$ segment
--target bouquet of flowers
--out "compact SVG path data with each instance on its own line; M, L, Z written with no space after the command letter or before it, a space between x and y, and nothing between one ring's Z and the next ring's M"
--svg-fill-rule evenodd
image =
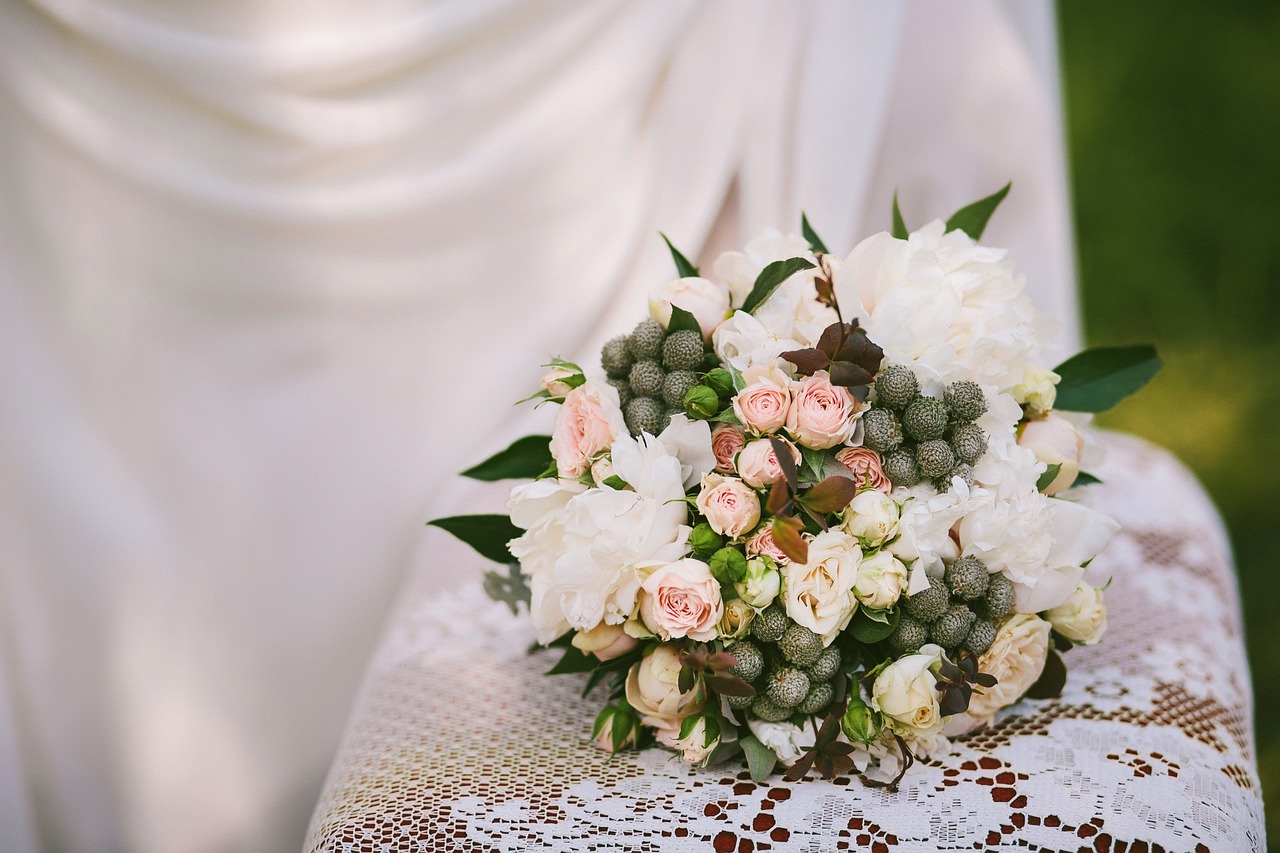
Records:
M891 231L867 238L846 257L831 254L804 217L801 235L768 234L717 260L706 278L668 241L679 277L651 292L648 318L603 346L600 375L557 358L534 398L559 405L552 434L526 437L465 473L481 480L525 478L510 494L508 515L457 516L432 521L508 567L485 578L491 596L528 609L538 642L561 651L550 674L585 673L584 695L599 688L609 697L592 735L609 752L659 743L699 765L743 756L757 780L785 764L789 778L859 772L870 783L895 784L917 756L938 752L1022 697L1057 696L1067 676L1060 653L1101 639L1107 623L1102 589L1084 581L1085 567L1109 542L1118 525L1085 503L1083 414L1104 410L1146 382L1161 366L1151 346L1091 349L1050 370L1038 365L1033 312L1003 251L976 242L1008 188L909 234L894 200Z

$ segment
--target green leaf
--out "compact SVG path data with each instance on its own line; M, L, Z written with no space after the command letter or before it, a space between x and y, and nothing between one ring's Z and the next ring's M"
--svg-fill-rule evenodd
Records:
M1061 463L1048 464L1046 471L1038 478L1036 486L1037 490L1043 492L1055 480L1059 473L1061 468Z
M474 479L491 482L505 479L534 478L540 475L553 460L549 444L552 436L542 435L531 435L516 440L511 445L480 463L462 472L462 475Z
M1097 484L1104 482L1091 473L1081 471L1074 482L1073 487Z
M761 782L772 774L777 764L777 756L773 750L766 746L753 735L747 735L739 741L746 758L751 777L755 782Z
M514 615L518 615L518 604L530 605L531 593L518 563L511 563L504 572L497 570L489 571L484 574L483 589L492 600L506 604Z
M1057 387L1055 408L1067 411L1099 413L1108 410L1127 396L1137 391L1159 371L1163 364L1152 345L1141 345L1092 348L1076 355L1061 364L1053 370L1062 378Z
M728 741L722 740L718 746L713 750L706 763L708 767L715 766L722 764L738 755L743 751L740 741Z
M895 190L893 201L892 210L892 225L891 234L894 238L904 240L908 239L909 233L901 213L898 202L898 195Z
M888 610L880 610L863 607L860 611L863 615L875 622L882 624L890 624L891 620Z
M486 558L504 564L513 562L514 558L507 547L507 543L524 532L513 524L508 516L492 514L481 514L440 518L427 522L428 525L439 527L469 545Z
M869 616L863 608L859 609L850 625L850 633L860 642L868 645L885 640L896 628L901 615L897 609L887 612L887 621L882 622Z
M1011 189L1011 181L997 192L962 208L952 215L947 221L945 229L948 232L955 230L961 230L976 241L980 239L992 214Z
M802 235L808 242L811 250L817 253L828 254L829 250L819 236L815 232L807 219L807 215L802 210Z
M802 460L802 465L800 473L800 482L805 483L817 483L825 479L826 463L828 454L824 451L815 450L801 446Z
M586 654L576 647L569 644L565 649L564 654L556 664L544 674L549 675L589 672L594 669L599 662L593 657Z
M803 258L795 257L770 263L759 274L740 310L751 313L763 304L781 284L797 272L815 267L812 263Z
M1026 696L1033 699L1050 699L1060 697L1066 682L1067 672L1064 662L1057 651L1050 649L1044 668L1040 677L1034 685L1027 691Z
M660 232L660 235L666 244L671 254L678 273L679 277L683 278L699 276L699 270L678 250L674 246L666 235Z
M668 323L667 329L668 333L683 330L689 330L697 332L701 335L701 328L696 319L691 313L673 304L671 317Z

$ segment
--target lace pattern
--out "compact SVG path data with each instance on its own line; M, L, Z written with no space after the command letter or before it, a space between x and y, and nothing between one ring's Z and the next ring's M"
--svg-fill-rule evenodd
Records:
M920 763L894 794L850 779L755 783L735 764L695 770L657 749L609 758L586 743L598 701L580 698L581 679L542 677L551 656L525 654L532 637L525 624L472 588L444 595L425 593L404 607L374 662L310 828L308 853L381 853L385 851L635 850L640 851L1014 850L1051 851L1247 851L1265 847L1261 797L1253 753L1249 678L1243 650L1236 586L1227 542L1215 512L1191 476L1168 455L1129 437L1107 436L1109 451L1093 501L1124 524L1124 531L1090 569L1091 576L1111 577L1109 634L1104 645L1070 652L1068 685L1058 701L1025 701L1001 713L992 727L958 742L954 754Z

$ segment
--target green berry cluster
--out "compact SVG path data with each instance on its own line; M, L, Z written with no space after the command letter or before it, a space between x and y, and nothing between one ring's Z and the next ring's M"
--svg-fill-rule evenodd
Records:
M684 411L684 400L689 391L699 384L697 371L703 367L704 345L701 333L687 329L668 333L655 320L644 320L628 335L617 336L606 343L601 352L601 363L611 385L617 389L629 431L634 435L645 432L655 435L663 430L674 413Z
M973 421L986 411L986 401L980 386L971 381L958 381L947 386L941 399L921 395L917 378L911 369L900 365L889 365L881 370L875 381L875 400L862 419L865 446L882 454L884 472L895 485L910 486L925 480L932 481L940 491L950 488L952 477L958 477L972 485L973 466L987 450L987 435Z
M780 606L774 605L757 614L751 625L751 637L737 642L727 649L738 661L728 672L752 684L756 691L756 697L728 697L729 706L739 710L749 710L757 718L772 722L784 720L796 714L811 715L820 713L830 705L835 693L832 681L840 671L841 657L839 649L834 646L824 648L820 637L811 630L792 621Z
M990 573L982 560L969 554L948 564L941 579L935 578L928 588L907 599L905 609L894 632L889 638L892 645L905 653L916 651L925 643L932 642L942 647L952 656L963 650L978 656L989 648L995 637L996 623L1010 612L1013 602L1013 586L1002 573Z

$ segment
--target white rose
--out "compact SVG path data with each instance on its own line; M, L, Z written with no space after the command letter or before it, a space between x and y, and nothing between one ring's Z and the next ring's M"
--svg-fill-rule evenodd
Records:
M1050 624L1034 615L1018 613L1005 619L998 625L995 640L978 661L979 670L995 677L998 683L992 688L975 687L969 704L968 715L987 724L998 710L1017 701L1042 675L1050 645Z
M630 669L625 688L627 700L640 715L644 724L656 728L678 728L680 721L691 714L701 711L706 701L699 697L696 688L687 692L680 691L678 684L681 667L679 647L661 644Z
M693 315L698 322L704 337L708 339L729 313L730 303L729 289L726 285L698 277L687 277L670 282L656 289L649 295L650 316L665 328L669 325L673 304Z
M1107 613L1102 590L1087 583L1081 583L1076 590L1064 603L1047 611L1044 615L1056 631L1074 642L1084 645L1092 645L1100 641L1107 626Z
M1025 405L1032 416L1036 417L1049 412L1056 402L1056 386L1061 377L1053 371L1029 363L1025 366L1022 380L1010 392L1019 405Z
M865 607L876 610L882 610L890 607L898 601L906 585L907 579L907 571L905 565L890 553L886 551L880 551L870 557L864 558L859 567L854 591L856 599Z
M582 376L581 372L562 365L554 365L548 373L544 375L541 381L542 386L552 398L563 398L577 385L583 384L580 380L572 384L566 380Z
M815 745L815 735L810 727L799 727L789 722L767 722L753 717L746 722L752 734L763 744L773 750L781 762L788 765L794 763Z
M862 556L860 547L855 539L839 529L832 529L818 534L809 542L808 561L804 564L791 563L783 568L783 598L786 612L789 617L822 637L824 646L828 646L850 622L858 606L854 591Z
M1039 461L1048 466L1058 464L1060 468L1054 480L1042 491L1047 495L1054 495L1070 487L1077 478L1084 449L1084 437L1072 423L1054 413L1042 418L1030 421L1021 427L1018 437L1018 444L1031 450Z
M773 602L780 591L781 577L772 559L765 557L757 557L748 560L746 573L742 581L735 582L734 587L741 600L755 609L763 609Z
M844 529L868 547L875 547L894 537L897 533L901 511L897 502L882 492L869 488L857 494L844 512Z
M712 473L704 476L699 494L696 500L696 506L716 533L732 538L737 537L755 528L760 519L760 501L755 491L741 480Z
M905 656L890 664L876 677L871 693L871 706L892 720L894 730L904 730L913 734L929 734L941 732L945 722L941 712L935 674L932 670L941 660L943 651L938 645L927 644L917 653Z

